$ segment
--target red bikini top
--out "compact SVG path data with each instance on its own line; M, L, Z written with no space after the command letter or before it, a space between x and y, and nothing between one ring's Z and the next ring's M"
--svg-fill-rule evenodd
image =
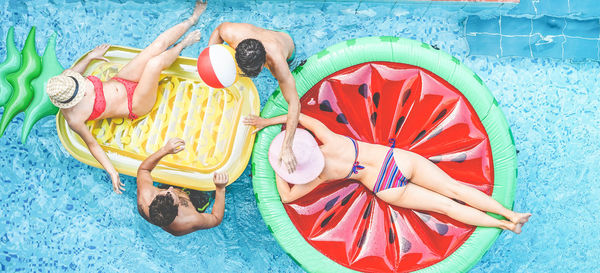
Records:
M103 87L102 81L98 78L94 76L88 76L87 79L91 81L93 83L95 94L95 98L94 103L93 110L88 119L89 122L89 120L93 120L97 118L105 111L106 105L106 101L104 96Z

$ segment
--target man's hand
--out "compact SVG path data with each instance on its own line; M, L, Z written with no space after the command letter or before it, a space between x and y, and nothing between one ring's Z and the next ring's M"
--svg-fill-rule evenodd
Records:
M293 153L291 145L285 145L285 143L284 142L279 158L280 164L283 163L290 174L294 172L296 169L296 163L297 165L296 159Z
M227 173L216 173L216 171L213 175L213 182L215 185L217 189L221 189L225 188L225 187L229 181L229 178Z
M118 194L120 194L126 189L124 188L125 184L124 183L120 181L120 178L118 172L114 171L116 172L110 172L109 174L111 178L113 187L113 191Z
M264 119L258 116L252 115L248 115L243 119L243 123L248 126L254 126L255 128L255 130L251 133L253 134L259 131L263 128L267 126L266 119Z
M108 44L103 44L98 46L90 52L90 53L86 56L92 60L99 60L108 62L109 60L104 57L104 55L109 48L111 46Z
M185 148L185 141L179 138L171 138L163 148L169 154L175 154L181 151Z

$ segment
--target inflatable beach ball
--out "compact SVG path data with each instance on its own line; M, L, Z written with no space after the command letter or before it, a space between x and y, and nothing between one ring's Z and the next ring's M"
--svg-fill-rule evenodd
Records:
M231 86L237 81L238 77L237 65L235 59L235 51L230 46L222 44L215 44L204 49L200 54L197 61L197 67L199 75L204 82L209 86L215 88L225 88Z

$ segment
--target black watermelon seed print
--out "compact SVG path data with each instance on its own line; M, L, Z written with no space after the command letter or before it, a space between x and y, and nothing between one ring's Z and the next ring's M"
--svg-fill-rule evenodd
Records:
M356 190L354 191L349 194L342 200L341 205L342 206L346 205L356 191Z
M370 201L369 203L363 214L363 217L361 218L366 219L370 214L372 204Z
M448 231L448 226L446 224L436 223L436 229L440 235L445 235Z
M358 248L362 248L362 246L366 237L367 231L366 229L362 234L358 242L357 241L357 246Z
M377 112L373 112L370 117L370 120L373 126L377 125L376 124L377 116Z
M373 96L373 104L374 104L377 109L379 105L380 96L380 93L378 92L376 92Z
M402 236L402 240L401 249L402 253L406 253L409 252L412 246L411 242L405 238L403 237Z
M322 228L326 226L335 214L336 213L332 213L331 215L327 217L322 221L320 225L321 227Z
M364 83L360 85L358 90L359 94L365 98L365 99L368 98L368 85Z
M343 124L348 124L348 122L344 114L342 113L341 113L336 117L336 121Z
M400 105L404 106L408 99L412 91L411 89L408 89L406 93L404 95L402 99L402 104Z
M424 130L420 132L419 133L417 136L411 143L412 144L419 140L425 135L426 131Z
M329 211L335 204L339 198L339 196L338 196L333 199L327 202L326 206L325 207L325 211Z
M397 134L400 128L404 122L405 121L405 117L403 116L401 117L400 117L396 123L395 132L395 134Z
M328 100L324 100L321 104L320 102L319 108L320 110L328 112L333 112L333 110L329 101Z
M438 115L432 123L434 123L439 120L446 115L447 111L446 109L443 109Z

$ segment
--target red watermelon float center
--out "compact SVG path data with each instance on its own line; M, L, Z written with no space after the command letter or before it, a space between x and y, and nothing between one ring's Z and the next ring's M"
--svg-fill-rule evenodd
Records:
M418 153L433 162L452 177L491 196L493 186L493 176L492 155L489 140L483 125L467 99L454 87L438 76L422 68L405 64L389 62L369 62L346 68L326 77L313 87L301 98L302 112L323 122L333 131L366 142L387 145L390 139L396 139L396 147ZM285 205L285 210L297 229L310 245L335 262L355 270L367 272L403 272L421 269L439 262L449 256L467 240L475 228L437 213L405 209L389 205L379 199L357 181L341 180L321 185L309 194L293 203Z

